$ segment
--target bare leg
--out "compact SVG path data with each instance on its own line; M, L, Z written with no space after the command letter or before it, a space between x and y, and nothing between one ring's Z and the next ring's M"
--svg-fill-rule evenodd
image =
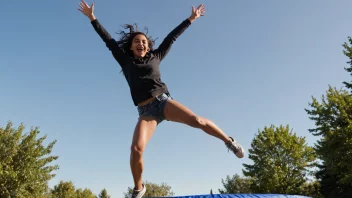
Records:
M143 153L145 148L147 144L154 132L156 128L157 124L156 120L151 117L141 116L143 117L140 117L138 122L135 128L132 144L131 146L130 165L134 181L135 187L138 190L142 189L142 175L144 167L143 160Z
M194 113L189 109L175 100L169 100L165 106L164 111L164 112L166 119L172 121L181 123L186 124L192 127L201 129L205 132L221 140L225 143L229 141L230 140L229 136L224 133L217 125L210 120L199 116Z

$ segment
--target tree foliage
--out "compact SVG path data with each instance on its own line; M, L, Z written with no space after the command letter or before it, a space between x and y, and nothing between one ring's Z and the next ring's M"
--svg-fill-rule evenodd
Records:
M89 189L87 188L83 189L79 188L81 189L77 189L76 192L76 198L96 198L96 197L93 192Z
M73 181L60 181L60 183L54 186L54 187L51 191L51 198L96 198L96 197L93 192L89 189L88 188L82 189L80 188L78 189L77 190L72 182Z
M267 193L300 194L300 187L305 181L309 170L308 169L312 167L315 160L314 149L306 145L305 137L299 137L290 130L288 125L285 127L281 125L278 127L273 126L266 127L256 135L251 144L252 149L249 149L249 157L254 163L253 165L243 164L245 168L243 171L244 175L253 179L251 186L251 191L254 193Z
M228 174L225 180L223 178L222 180L222 184L224 189L219 189L219 193L224 194L231 194L246 193L248 194L252 192L250 189L251 183L252 185L252 180L249 178L241 177L237 174L236 174L231 177Z
M66 182L62 181L60 181L60 183L54 186L55 187L51 190L51 194L52 198L61 198L72 197L76 197L75 187L71 181Z
M343 51L344 55L346 55L350 60L346 63L350 64L350 67L349 68L345 68L346 71L350 73L351 77L352 75L352 46L351 48L352 42L352 38L350 37L348 37L348 44L346 41L343 45L344 49ZM351 90L352 93L352 81L349 82L345 81L343 82L347 88Z
M144 184L146 187L146 192L144 196L145 197L162 197L173 196L174 194L175 193L171 191L171 187L165 183L162 183L161 185L146 181ZM124 197L127 198L129 198L133 191L133 187L128 187L127 192L128 193L124 193Z
M301 193L299 194L307 196L314 198L323 198L323 197L320 192L320 183L318 181L314 181L312 182L308 182L304 183L301 187Z
M11 196L31 198L32 197L38 198L43 197L45 193L49 190L47 182L56 175L51 172L59 168L57 165L48 165L59 157L56 156L50 156L54 145L56 141L51 142L45 147L42 142L46 139L46 135L37 139L37 136L40 132L38 128L31 129L28 134L23 134L25 127L22 123L18 128L13 128L11 122L9 122L5 128L0 128L0 197L7 197Z
M314 135L322 137L316 144L315 149L321 162L318 166L318 170L316 176L321 185L321 193L326 197L349 197L352 193L352 112L352 98L346 90L338 90L330 86L325 95L322 96L321 103L314 96L311 103L309 103L311 109L305 109L310 116L310 119L314 121L316 128L308 130Z
M104 188L100 193L98 197L101 198L110 198L110 196L108 194L106 189Z

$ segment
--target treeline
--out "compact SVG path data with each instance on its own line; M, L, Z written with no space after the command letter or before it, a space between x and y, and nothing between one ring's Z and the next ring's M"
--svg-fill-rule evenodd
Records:
M46 136L38 137L39 132L38 128L31 129L28 133L24 133L25 126L22 124L17 128L13 128L11 122L9 122L5 128L0 127L0 197L3 198L83 198L109 198L106 189L103 189L97 197L88 189L76 189L71 181L66 182L62 181L51 189L48 186L48 181L56 175L51 172L58 169L58 165L49 165L53 162L58 159L58 156L51 156L50 154L56 142L55 140L44 147L43 142L46 138Z
M270 126L260 130L253 140L249 152L249 157L253 162L253 164L243 164L244 168L242 170L244 177L242 177L237 174L222 179L223 189L219 189L219 193L273 193L303 195L314 197L338 198L352 197L352 86L352 82L343 81L342 88L339 89L329 86L326 92L319 100L313 96L308 105L310 107L305 109L310 120L314 121L316 127L306 131L320 138L313 147L308 146L304 137L298 137L288 126ZM343 45L343 52L348 58L349 67L343 68L352 75L352 40L350 36L347 41Z
M252 141L248 156L253 162L252 164L243 164L243 176L236 174L232 176L227 175L222 181L223 189L218 189L220 193L270 193L304 195L319 198L352 197L352 87L352 81L343 81L342 88L338 89L330 86L320 99L313 97L305 110L308 116L315 124L315 128L306 131L320 138L313 146L308 146L304 137L298 137L289 125L267 126L259 130ZM24 125L14 128L10 121L5 127L0 127L0 197L33 198L106 198L110 197L104 188L99 195L95 195L87 188L77 190L71 181L62 181L51 189L48 187L48 183L55 175L53 171L58 170L58 165L51 165L59 156L52 156L51 152L56 141L51 142L46 146L42 145L47 136L38 137L39 132L38 128L32 128L28 133L24 133ZM160 185L145 181L147 188L146 196L172 196L171 187L164 183ZM349 59L349 67L343 69L352 75L352 39L348 36L348 41L343 44L343 52ZM129 187L124 195L128 198L133 188Z

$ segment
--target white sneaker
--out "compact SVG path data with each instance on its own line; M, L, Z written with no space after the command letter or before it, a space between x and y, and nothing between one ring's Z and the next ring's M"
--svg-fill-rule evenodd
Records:
M238 143L231 137L228 137L232 140L225 143L225 144L229 150L233 151L235 155L239 158L243 158L244 156L244 150L242 146Z
M144 184L142 184L143 188L140 190L135 190L134 188L132 194L130 198L142 198L146 191L146 188Z

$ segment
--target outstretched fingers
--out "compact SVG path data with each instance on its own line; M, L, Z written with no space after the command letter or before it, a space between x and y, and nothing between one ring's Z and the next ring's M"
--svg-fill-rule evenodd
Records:
M193 9L194 11L201 16L204 16L205 9L204 4L200 4L195 11L194 7Z
M88 8L89 8L89 5L83 0L81 0L81 4Z
M197 8L199 10L203 8L204 8L204 4L200 4Z
M204 16L205 11L206 11L203 3L199 8L201 16Z
M82 12L83 12L84 7L81 3L79 4L80 8L77 9Z
M80 8L77 9L82 12L83 14L84 12L87 8L88 7L89 7L85 1L84 0L80 0L82 1L79 3Z
M94 9L94 1L90 7L84 0L80 0L82 1L79 3L79 7L81 7L77 9L82 12L85 15L89 17L93 15Z

